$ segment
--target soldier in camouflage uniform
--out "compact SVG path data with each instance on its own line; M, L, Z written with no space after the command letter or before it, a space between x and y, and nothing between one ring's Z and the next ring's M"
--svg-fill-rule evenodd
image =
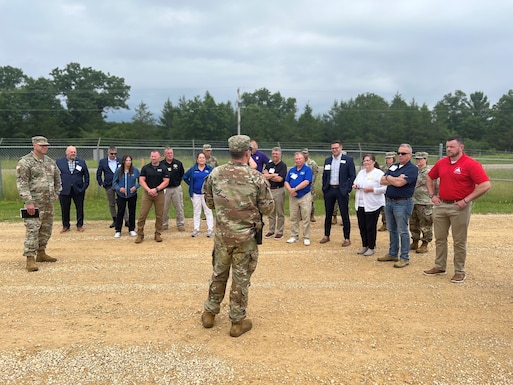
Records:
M250 168L248 164L250 156L250 138L245 135L236 135L229 138L228 143L231 156L231 161L214 169L206 179L203 188L207 206L216 210L216 230L214 242L213 259L213 273L210 280L208 295L201 318L202 325L206 328L211 328L214 324L214 319L220 310L220 305L224 298L231 267L232 271L232 285L230 291L230 309L229 316L232 323L229 335L237 337L253 328L250 319L245 319L251 275L255 271L258 260L258 249L255 234L257 228L261 227L261 215L270 215L274 210L274 201L269 187L263 175L259 172Z
M216 157L212 155L212 148L210 144L204 144L203 147L203 152L205 156L206 160L206 164L210 165L213 168L217 167L219 165Z
M45 250L53 229L54 203L61 190L61 181L59 169L54 161L46 155L49 144L46 138L42 136L32 137L33 151L20 159L16 167L17 187L19 194L29 215L34 215L36 207L39 211L39 217L25 218L24 223L26 230L23 255L27 258L26 268L30 272L39 270L36 262L54 262L58 260L46 254Z
M433 205L426 186L426 178L430 169L427 166L428 152L417 152L415 155L416 162L418 169L418 177L413 196L413 200L414 206L412 214L410 218L410 231L413 241L409 248L416 251L418 253L428 253L428 243L432 242L433 234L433 220L432 215L433 209ZM419 247L419 241L423 242Z
M312 170L312 178L313 176L311 187L311 193L312 205L310 218L310 222L316 222L314 210L315 210L314 203L316 198L315 185L317 177L319 173L319 167L315 161L309 157L309 152L308 148L303 148L302 152L305 157L305 164L311 168Z

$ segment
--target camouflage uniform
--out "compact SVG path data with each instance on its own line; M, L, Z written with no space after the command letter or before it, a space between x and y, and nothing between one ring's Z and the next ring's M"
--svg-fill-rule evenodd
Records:
M217 158L211 154L212 148L210 144L204 144L203 147L203 153L205 154L206 160L206 164L210 165L213 168L217 167L219 165L218 162ZM209 155L207 158L207 154L205 152L205 151L209 151Z
M258 260L258 251L255 235L255 226L261 223L261 215L270 215L274 210L274 203L270 189L264 177L260 172L253 170L247 165L233 161L214 169L206 179L203 188L206 203L209 208L216 210L216 229L212 256L213 272L209 284L209 295L204 305L205 311L214 314L218 314L220 310L220 305L224 297L231 266L232 268L232 286L230 292L230 320L234 323L240 322L245 319L251 275L256 268ZM242 151L249 149L250 139L243 134L229 138L230 150Z
M430 169L429 167L426 167L418 170L418 177L413 196L413 200L414 206L412 214L410 218L410 230L413 241L431 242L433 237L433 220L432 216L433 208L433 204L429 197L426 182L427 175ZM420 152L416 154L416 157L425 155L427 160L427 153Z
M302 153L308 158L305 163L308 166L312 169L312 187L310 191L311 193L312 206L311 213L311 220L315 221L314 214L315 216L314 210L315 210L314 206L315 198L316 200L316 195L315 186L317 177L319 173L319 167L315 161L311 158L309 156L309 151L306 147L302 151Z
M28 218L24 219L24 223L26 230L23 255L27 257L31 256L35 256L38 251L44 251L52 232L54 212L54 202L61 190L61 182L60 173L55 161L45 155L41 160L32 152L22 157L19 161L16 168L17 181L16 181L19 194L25 205L34 204L39 210L39 218Z

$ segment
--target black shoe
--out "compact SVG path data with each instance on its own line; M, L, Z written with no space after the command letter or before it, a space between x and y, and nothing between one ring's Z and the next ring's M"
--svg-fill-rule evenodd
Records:
M129 227L129 225L128 221L125 221L125 227Z
M115 222L112 222L109 227L110 228L114 228L115 226Z

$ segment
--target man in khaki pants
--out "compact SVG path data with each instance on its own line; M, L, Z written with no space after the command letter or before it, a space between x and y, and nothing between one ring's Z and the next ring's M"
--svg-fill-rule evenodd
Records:
M306 165L304 155L300 152L296 152L294 157L295 167L290 168L285 181L285 187L290 195L289 203L290 219L292 227L291 232L291 236L286 243L294 243L298 241L299 237L299 222L301 217L303 224L303 242L305 246L310 246L310 224L311 202L311 195L310 191L313 177L311 168Z

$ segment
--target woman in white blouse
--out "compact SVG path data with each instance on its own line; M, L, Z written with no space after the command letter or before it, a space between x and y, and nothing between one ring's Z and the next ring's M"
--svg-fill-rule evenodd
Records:
M357 213L358 224L362 241L362 248L356 252L365 256L372 256L375 252L377 233L377 224L381 209L385 204L385 198L386 186L380 185L380 180L384 173L380 170L373 154L365 154L363 161L363 167L359 172L354 182L353 187L356 191L355 206Z

